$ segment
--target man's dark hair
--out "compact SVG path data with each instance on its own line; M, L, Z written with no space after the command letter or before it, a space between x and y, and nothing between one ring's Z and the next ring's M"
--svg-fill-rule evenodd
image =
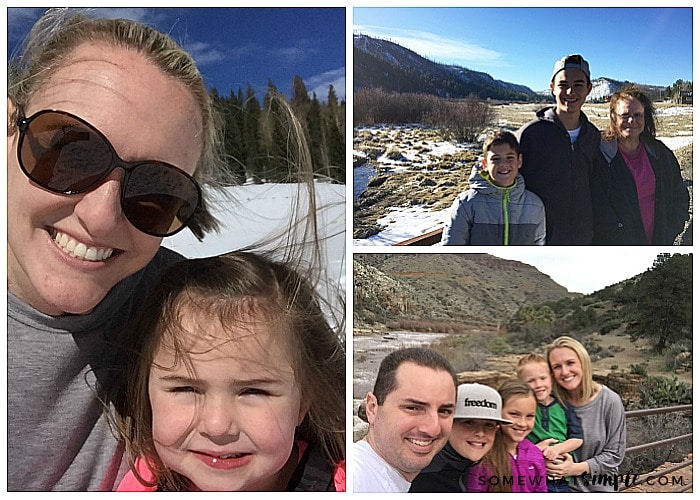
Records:
M382 405L389 394L397 388L396 372L401 364L409 362L420 366L434 369L438 371L444 371L451 375L456 388L457 384L456 373L448 361L440 354L430 349L417 347L418 348L405 348L394 351L385 357L381 362L375 383L373 393L377 400L377 405Z

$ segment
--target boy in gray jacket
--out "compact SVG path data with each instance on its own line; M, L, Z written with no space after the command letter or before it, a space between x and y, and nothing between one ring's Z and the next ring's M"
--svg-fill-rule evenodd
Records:
M525 189L524 179L519 173L522 161L517 138L511 132L501 130L490 133L484 143L481 168L475 166L469 179L470 188L459 195L452 205L449 218L442 234L441 245L544 245L546 237L545 211L543 203L537 195Z

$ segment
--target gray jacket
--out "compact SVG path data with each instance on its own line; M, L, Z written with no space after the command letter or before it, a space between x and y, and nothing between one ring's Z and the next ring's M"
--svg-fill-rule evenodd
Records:
M526 189L523 177L518 173L514 185L506 188L497 186L490 181L486 170L479 170L475 165L469 178L470 189L460 194L451 207L449 220L443 231L441 245L545 245L545 212L543 203L538 196Z

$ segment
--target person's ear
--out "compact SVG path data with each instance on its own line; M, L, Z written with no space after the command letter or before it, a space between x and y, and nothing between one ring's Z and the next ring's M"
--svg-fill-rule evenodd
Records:
M522 153L519 153L517 159L517 167L515 167L519 170L521 168L523 161L523 157Z
M302 402L300 406L297 422L297 426L301 425L306 416L308 412L310 407L310 403L306 402Z
M486 159L485 157L481 159L481 165L482 169L486 169L487 165Z
M368 392L365 399L365 411L367 418L367 420L370 425L373 425L374 421L375 421L378 408L378 401L376 397L372 392Z
M11 99L8 96L7 101L7 136L10 137L15 133L17 129L16 125L15 120L16 109Z

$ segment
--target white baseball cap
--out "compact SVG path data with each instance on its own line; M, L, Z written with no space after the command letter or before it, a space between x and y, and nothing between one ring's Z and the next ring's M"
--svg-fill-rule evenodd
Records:
M486 385L475 383L466 383L458 386L457 394L456 407L454 417L456 419L472 419L491 420L503 424L512 424L512 422L502 418L501 414L502 410L502 400L500 394L494 389Z

